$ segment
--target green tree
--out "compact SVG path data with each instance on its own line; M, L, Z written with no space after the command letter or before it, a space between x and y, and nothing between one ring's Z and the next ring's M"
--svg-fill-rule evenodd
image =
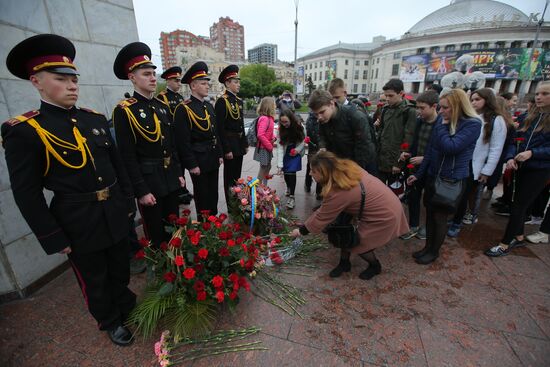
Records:
M264 64L252 64L243 66L240 70L241 84L243 80L248 80L257 84L260 88L257 92L256 96L262 96L269 93L267 89L270 84L276 81L275 73L273 69Z
M258 83L252 80L245 78L241 78L241 86L239 94L244 98L251 98L255 96L259 96L263 95L262 90L262 89Z
M162 91L166 89L166 82L162 81L157 81L157 84L155 94L156 95Z
M291 84L282 82L272 82L268 87L265 94L269 94L276 97L280 96L286 90L291 91L293 90L293 86Z

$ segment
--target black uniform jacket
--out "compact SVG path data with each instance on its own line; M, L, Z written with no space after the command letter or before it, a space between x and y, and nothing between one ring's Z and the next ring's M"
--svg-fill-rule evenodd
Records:
M197 167L203 172L209 172L219 169L219 159L222 158L222 150L219 138L219 131L215 114L214 109L210 103L205 101L202 102L193 96L190 99L177 106L174 116L174 122L176 134L177 148L185 168L190 169ZM209 121L203 120L207 113L209 117ZM197 116L194 122L192 116Z
M165 103L155 98L149 99L134 91L134 97L121 101L115 108L113 114L113 124L118 147L132 183L135 195L138 198L150 193L158 197L162 197L179 189L180 185L178 177L183 176L175 147L174 135L172 123L172 117L168 107ZM156 116L160 124L160 136L154 134L156 127L155 117ZM135 121L131 123L132 115Z
M184 101L184 100L183 96L178 93L174 92L169 89L163 90L165 91L160 92L157 98L161 100L168 105L171 113L174 114L175 109L178 104Z
M69 246L77 253L88 253L109 247L128 236L128 213L135 211L135 204L129 180L120 156L114 144L105 116L94 111L74 107L68 110L42 101L40 111L32 111L4 123L1 130L13 195L22 214L47 254L53 254ZM32 118L49 133L68 143L76 145L76 139L72 128L76 127L85 139L93 160L86 151L87 163L81 168L75 169L65 166L51 154L46 154L45 145L34 128L28 122ZM83 163L82 152L67 148L51 142L52 147L69 165L78 166ZM94 192L109 187L109 198L102 201L94 200ZM55 194L48 208L43 192L44 187Z
M246 154L246 149L248 146L245 134L243 115L243 100L227 90L216 102L215 107L215 111L221 137L221 141L224 154L231 152L235 156L242 156Z

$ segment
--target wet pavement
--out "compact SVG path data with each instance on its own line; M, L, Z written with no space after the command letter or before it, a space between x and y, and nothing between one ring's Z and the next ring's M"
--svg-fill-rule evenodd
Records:
M316 253L326 262L319 262L317 269L302 269L309 277L286 274L280 275L287 281L301 288L307 303L300 309L303 319L291 316L250 294L244 294L235 313L223 312L216 325L220 329L260 326L262 330L258 337L269 350L244 352L206 358L183 364L192 367L229 366L478 366L550 366L550 244L533 245L517 250L503 258L489 259L481 251L500 240L508 218L495 216L488 208L489 203L484 201L478 224L464 228L457 239L446 238L439 260L428 266L417 265L410 256L412 252L422 247L422 241L415 239L404 241L398 239L376 252L383 266L383 273L369 281L360 280L357 275L366 265L360 258L352 258L352 271L337 279L330 279L327 274L337 261L338 253L334 248ZM114 346L104 333L97 331L94 321L87 311L78 286L71 271L67 271L26 299L0 305L0 366L36 367L41 366L155 366L157 361L152 348L155 340L138 340L128 349ZM297 180L295 215L305 219L317 203L314 193L303 193L304 169ZM250 152L245 160L243 176L256 174L258 167ZM132 277L131 288L139 294L144 285L144 274ZM276 176L269 184L284 194L283 177ZM526 226L527 233L538 230L536 226ZM225 211L222 194L220 209Z

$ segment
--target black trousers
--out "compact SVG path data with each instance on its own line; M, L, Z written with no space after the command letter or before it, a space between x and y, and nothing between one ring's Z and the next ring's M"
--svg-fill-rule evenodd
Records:
M229 188L234 185L237 180L241 177L243 158L243 156L233 156L233 159L224 159L224 189L226 201L227 203L229 199Z
M129 250L130 258L133 258L136 253L141 249L141 247L139 243L137 234L136 230L136 226L135 219L136 213L134 212L129 218L128 216L129 228Z
M521 169L516 172L516 186L514 200L511 205L511 212L504 236L501 242L508 245L514 237L524 234L524 225L526 214L528 209L545 187L547 182L550 178L550 170L523 170Z
M165 227L167 223L167 219L170 214L174 214L179 215L179 208L178 191L175 191L163 197L156 197L157 205L149 206L138 205L141 214L144 221L144 231L147 238L151 240L152 244L157 247L164 241L169 241L171 237L171 233L166 232Z
M419 227L421 206L420 206L422 194L424 189L424 180L419 180L414 183L412 187L410 187L407 197L408 208L409 214L409 227Z
M81 289L89 311L97 322L100 330L108 330L123 324L136 303L136 295L128 287L130 277L128 252L129 248L128 240L126 239L116 244L97 252L82 254L71 252L68 257Z
M193 184L195 206L197 213L197 217L200 218L200 210L209 210L210 215L217 215L218 193L218 169L212 171L206 172L201 171L200 175L191 175Z

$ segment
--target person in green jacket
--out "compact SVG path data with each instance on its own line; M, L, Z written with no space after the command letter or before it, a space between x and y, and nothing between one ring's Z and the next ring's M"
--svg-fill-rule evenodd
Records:
M401 172L398 162L401 152L406 151L411 144L414 135L414 131L416 124L416 111L403 97L403 82L398 79L390 79L383 87L385 97L387 101L387 105L383 107L380 118L374 124L379 132L378 164L378 177L385 183L391 182L392 178Z

